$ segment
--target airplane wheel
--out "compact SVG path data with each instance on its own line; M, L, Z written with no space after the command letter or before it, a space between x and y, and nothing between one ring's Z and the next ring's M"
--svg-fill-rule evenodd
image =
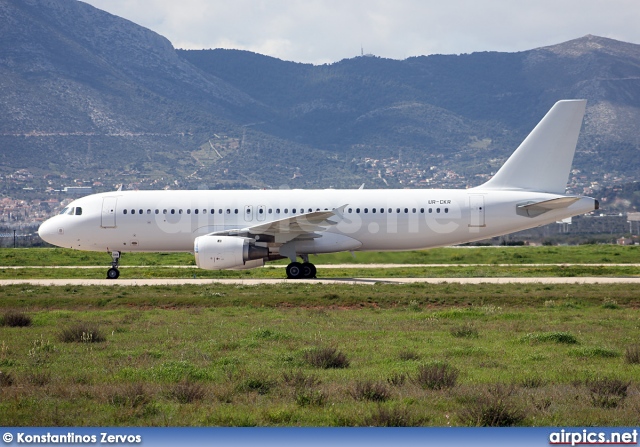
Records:
M315 265L311 263L307 262L302 264L302 276L307 279L315 278L316 276L317 271Z
M117 279L119 276L119 270L115 268L110 268L107 273L107 279Z
M298 279L303 278L303 266L301 263L297 262L293 262L289 264L288 265L286 269L287 277L290 279Z

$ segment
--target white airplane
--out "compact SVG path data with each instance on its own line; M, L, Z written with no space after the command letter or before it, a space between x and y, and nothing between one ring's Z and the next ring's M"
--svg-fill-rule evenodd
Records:
M73 249L110 252L113 263L106 276L112 280L119 277L118 265L121 252L194 252L197 267L211 270L252 268L264 265L265 261L287 258L291 261L286 270L288 278L314 278L317 270L309 260L309 254L355 251L411 250L458 244L484 239L550 223L598 209L598 200L564 194L586 106L586 100L564 100L557 102L494 176L481 186L464 190L435 189L429 190L333 190L153 191L120 191L95 194L71 202L60 214L45 221L39 228L39 236L50 244Z

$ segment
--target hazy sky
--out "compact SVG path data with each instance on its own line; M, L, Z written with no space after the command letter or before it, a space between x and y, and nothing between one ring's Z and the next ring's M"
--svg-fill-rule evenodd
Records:
M388 58L401 59L416 55L469 53L476 51L520 51L554 44L591 34L640 44L640 0L342 0L83 0L88 3L153 30L169 39L176 48L196 49L219 48L243 49L288 60L318 64L333 62L359 55L362 46L365 52Z

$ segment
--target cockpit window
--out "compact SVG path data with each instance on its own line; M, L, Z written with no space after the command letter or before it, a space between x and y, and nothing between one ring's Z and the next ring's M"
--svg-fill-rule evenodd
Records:
M61 215L66 214L66 213L69 209L70 208L67 207L63 208L59 214Z
M71 207L69 210L68 214L71 215L73 215L75 211L75 207Z
M76 207L75 210L75 215L82 215L82 208L80 207Z

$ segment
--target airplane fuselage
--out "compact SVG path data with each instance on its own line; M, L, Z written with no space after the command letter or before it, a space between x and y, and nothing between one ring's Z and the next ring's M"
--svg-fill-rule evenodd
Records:
M415 190L283 190L231 191L128 191L97 194L76 200L67 207L65 212L47 221L40 229L40 234L48 241L56 245L80 250L133 252L158 251L193 251L195 238L211 233L244 228L300 214L342 208L342 218L319 237L310 241L309 253L320 253L344 250L414 250L469 242L550 223L578 214L587 213L595 208L593 198L583 198L568 207L550 211L534 218L517 214L517 205L555 199L561 195L534 192L474 189L464 190L433 189ZM325 244L330 238L326 233L345 235L345 247L336 247L334 240Z

